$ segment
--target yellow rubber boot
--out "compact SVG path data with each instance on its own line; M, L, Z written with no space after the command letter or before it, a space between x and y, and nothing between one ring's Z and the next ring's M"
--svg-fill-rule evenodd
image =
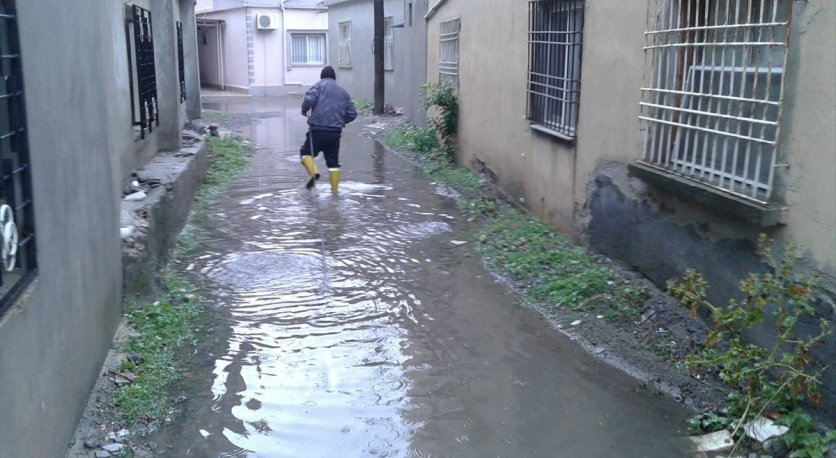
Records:
M340 171L337 167L333 169L329 169L330 181L332 192L333 194L337 194L340 177Z
M301 162L309 174L310 178L306 186L309 189L315 186L315 181L319 179L320 175L316 166L314 162L314 158L310 155L306 155L301 157Z

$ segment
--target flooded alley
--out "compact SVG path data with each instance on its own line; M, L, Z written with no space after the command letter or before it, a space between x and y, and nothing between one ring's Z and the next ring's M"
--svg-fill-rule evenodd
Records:
M298 161L298 150L307 126L299 112L300 96L277 98L206 98L205 109L249 115L253 121L240 126L242 135L260 145L248 170L212 202L203 252L179 266L206 290L211 305L205 327L211 330L190 359L182 414L152 436L159 456L229 457L234 456L275 457L683 457L680 430L689 412L666 397L639 386L639 382L591 357L534 311L525 309L487 273L467 242L468 223L459 213L455 201L420 169L359 135L365 121L362 117L345 131L342 144L343 180L339 197L333 197L325 179L312 191L304 189L305 173Z

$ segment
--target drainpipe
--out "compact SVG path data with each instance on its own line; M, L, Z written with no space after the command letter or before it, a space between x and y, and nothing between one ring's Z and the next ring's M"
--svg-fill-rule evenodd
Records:
M285 4L286 0L281 0L280 5L282 21L282 26L281 30L282 36L281 42L283 47L282 52L283 59L282 66L282 85L287 87L287 58L288 44L286 41L288 37L286 26L285 15Z

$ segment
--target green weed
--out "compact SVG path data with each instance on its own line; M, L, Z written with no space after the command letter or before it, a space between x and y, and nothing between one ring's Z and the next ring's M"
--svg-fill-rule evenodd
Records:
M487 222L480 232L481 252L490 268L507 276L516 282L527 286L525 299L547 304L551 308L564 307L569 309L603 313L606 318L613 321L634 315L638 304L646 293L640 288L624 288L618 285L618 277L615 272L596 263L584 248L575 246L565 238L555 233L543 223L513 208L506 207Z
M199 312L199 307L192 288L186 282L168 269L163 275L163 282L166 293L159 301L147 306L131 306L125 316L139 335L128 340L123 349L125 353L139 356L141 362L126 360L119 369L122 372L131 372L137 376L133 383L121 389L114 400L114 405L118 407L122 417L129 425L161 419L171 412L171 403L166 395L166 389L178 379L176 352L187 342L193 339L192 325Z
M787 438L793 457L823 456L818 450L836 437L836 433L831 432L821 437L813 436L806 416L800 410L803 402L807 401L815 405L821 402L821 376L829 367L817 364L812 355L814 349L823 345L831 330L830 321L817 316L813 302L819 291L819 278L798 273L796 266L801 257L796 246L789 244L780 254L775 252L773 242L763 235L759 238L757 252L768 266L767 273L750 275L739 283L743 297L740 301L730 300L727 306L717 306L709 302L706 295L708 285L702 275L689 269L681 279L668 281L668 291L690 309L692 317L697 317L701 309L708 309L714 322L714 329L708 336L703 348L687 357L685 361L690 369L716 372L724 383L733 390L729 398L729 413L737 419L734 431L737 440L731 456L746 437L740 426L760 416L768 409L784 414L785 422L790 428ZM764 347L743 339L743 333L756 326L763 326L766 315L772 314L775 339ZM796 325L805 320L819 323L819 331L812 334L798 330Z

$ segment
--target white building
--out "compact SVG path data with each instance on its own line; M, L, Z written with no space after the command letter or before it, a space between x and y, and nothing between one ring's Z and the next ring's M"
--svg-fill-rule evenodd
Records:
M198 25L198 35L201 84L206 87L241 92L253 95L275 95L302 90L317 81L322 67L328 64L328 13L323 1L315 0L197 0L196 13Z

